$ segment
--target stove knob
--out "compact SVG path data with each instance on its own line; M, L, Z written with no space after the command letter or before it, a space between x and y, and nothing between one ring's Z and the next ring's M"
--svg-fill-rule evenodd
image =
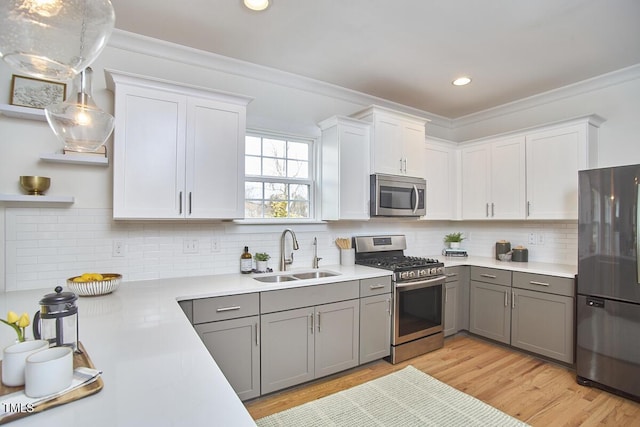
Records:
M437 274L442 275L446 274L445 273L445 268L443 267L438 267L437 270Z
M415 271L409 271L408 270L407 275L409 278L414 278L415 276Z
M428 273L428 269L423 269L419 271L419 277L423 277L428 276L429 272Z

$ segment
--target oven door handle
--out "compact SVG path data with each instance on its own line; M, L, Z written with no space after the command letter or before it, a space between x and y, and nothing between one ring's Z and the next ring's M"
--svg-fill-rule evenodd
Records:
M401 291L405 291L432 286L438 284L438 282L442 282L445 280L445 276L441 275L430 279L425 280L415 281L400 283L395 284L396 289Z

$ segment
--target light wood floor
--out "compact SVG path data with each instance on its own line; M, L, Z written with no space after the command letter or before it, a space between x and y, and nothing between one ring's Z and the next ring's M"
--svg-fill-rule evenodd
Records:
M466 335L460 335L446 339L444 348L393 366L385 361L377 361L303 386L299 386L245 403L252 417L257 419L334 393L382 376L410 365L533 426L640 426L640 404L597 389L578 385L575 380L575 372L566 367L547 362L513 350Z

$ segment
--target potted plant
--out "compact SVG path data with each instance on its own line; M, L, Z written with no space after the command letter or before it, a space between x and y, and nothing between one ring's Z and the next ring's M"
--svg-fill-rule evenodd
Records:
M449 247L453 249L458 248L460 247L460 243L464 240L464 238L461 232L455 232L445 235L445 236L443 240Z
M260 253L256 253L254 257L256 261L256 271L261 272L266 272L267 270L267 262L270 258L270 255L267 253L262 253L258 252Z

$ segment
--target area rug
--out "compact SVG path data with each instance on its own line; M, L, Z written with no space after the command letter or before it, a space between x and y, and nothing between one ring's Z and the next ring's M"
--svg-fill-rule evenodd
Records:
M441 382L411 366L401 370L338 393L256 420L258 427L269 427L386 426L410 427L421 426L498 426L503 427L528 425L479 400Z

